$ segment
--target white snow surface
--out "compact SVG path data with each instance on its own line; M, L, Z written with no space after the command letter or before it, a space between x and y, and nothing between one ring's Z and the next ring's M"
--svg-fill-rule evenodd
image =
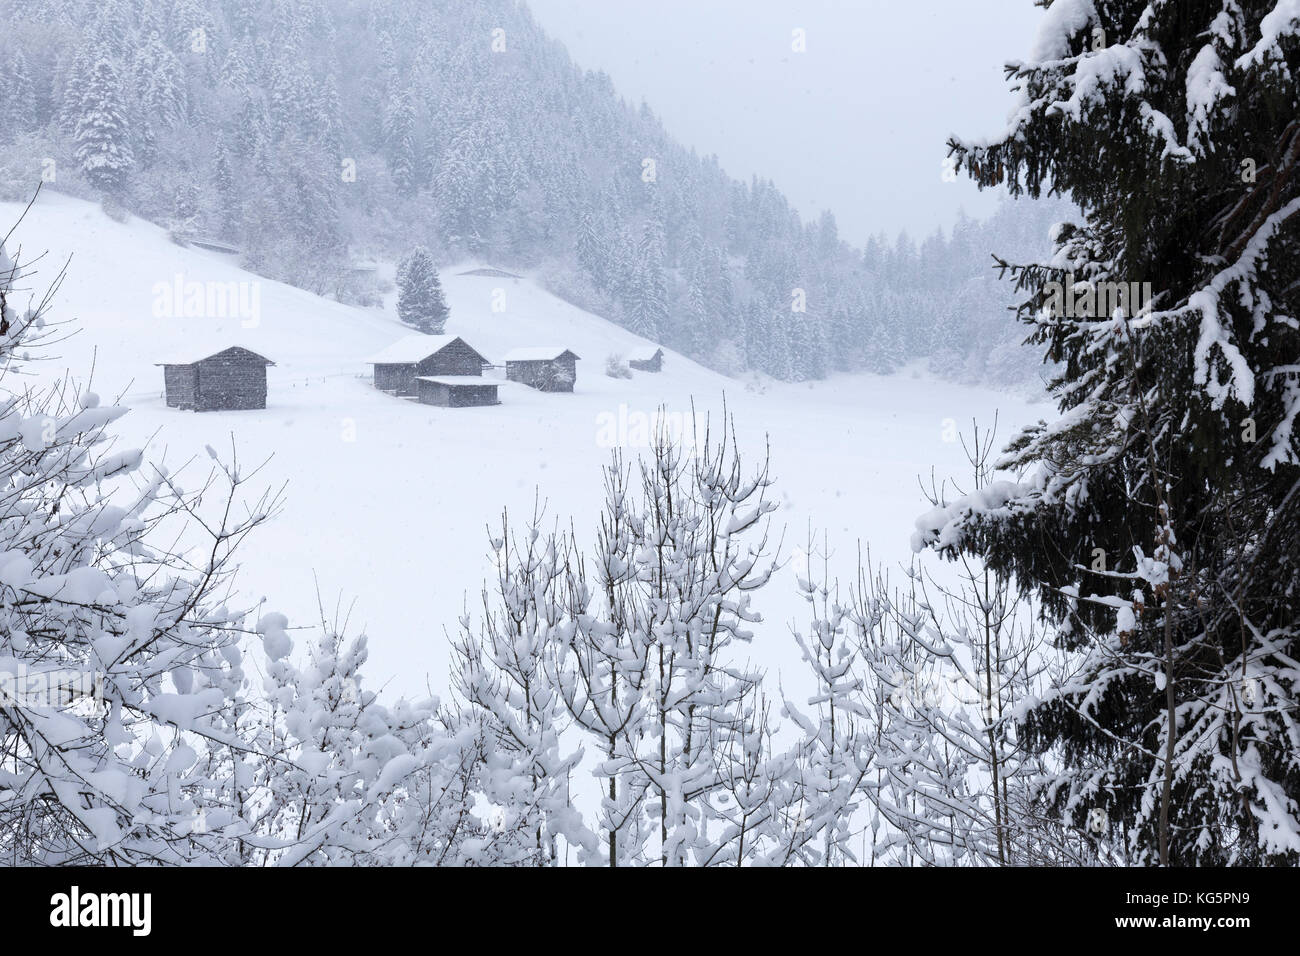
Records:
M1069 43L1076 34L1098 20L1093 0L1055 0L1043 16L1030 56L1031 62L1044 63L1065 58L1069 54Z
M70 255L68 274L54 301L51 321L76 320L76 332L30 370L45 381L69 374L109 404L121 400L132 410L112 425L122 448L143 448L147 460L165 463L181 486L197 487L213 466L211 451L227 461L234 447L243 473L268 458L255 490L286 484L286 507L247 542L240 579L245 606L254 607L268 653L283 653L286 628L309 626L318 620L317 590L328 614L350 610L349 634L369 634L368 684L392 696L447 692L448 639L464 609L477 614L488 564L488 527L498 533L503 506L521 523L540 494L549 516L591 542L602 489L600 467L610 458L610 438L645 434L633 424L663 407L669 416L720 410L724 394L749 462L756 463L770 437L775 500L773 544L784 534L782 559L794 558L754 600L765 621L756 626L751 658L797 699L803 671L788 625L808 618L794 578L809 530L829 535L832 571L847 587L854 577L859 545L887 568L909 561L914 520L929 509L917 477L965 475L961 444L943 439L952 426L989 425L998 411L1002 438L1050 411L1013 396L946 383L913 370L892 376L854 375L801 384L743 382L717 374L668 349L663 373L616 380L599 372L607 355L654 352L653 344L555 297L526 277L464 275L476 262L440 268L451 312L446 331L487 355L502 355L535 341L558 341L589 360L571 394L503 387L501 406L464 409L425 406L372 388L370 360L410 331L397 320L394 293L382 308L352 308L242 271L229 255L175 245L162 229L140 220L116 223L96 205L46 190L8 242L8 253L29 262L48 250L28 288L38 296ZM165 407L160 355L207 355L237 343L271 359L267 410L195 413ZM158 283L173 285L178 275L186 282L256 282L260 291L260 319L158 317L153 306ZM23 211L18 204L0 203L5 230ZM504 290L505 312L493 311L497 290Z

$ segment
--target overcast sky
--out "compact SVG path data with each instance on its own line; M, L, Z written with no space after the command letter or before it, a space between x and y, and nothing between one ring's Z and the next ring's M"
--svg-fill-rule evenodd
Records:
M843 237L860 245L870 233L907 230L917 238L951 224L961 206L971 215L985 216L996 202L992 193L981 194L966 181L942 182L942 164L949 134L983 137L1002 129L1010 103L1001 64L1027 55L1042 11L1023 0L527 0L539 23L567 46L579 66L609 72L619 92L635 104L644 98L674 137L704 155L716 153L727 172L746 180L754 173L771 178L806 216L833 209ZM792 51L793 30L805 30L806 53Z

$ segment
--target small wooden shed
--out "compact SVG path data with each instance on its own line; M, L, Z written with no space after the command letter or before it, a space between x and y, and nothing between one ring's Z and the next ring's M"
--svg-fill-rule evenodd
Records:
M374 366L374 384L376 388L408 396L417 395L416 379L422 376L480 376L488 360L457 336L416 334L403 338L368 360Z
M656 373L662 371L664 353L662 348L649 348L630 353L628 360L629 367L636 370Z
M176 408L199 411L265 409L267 394L267 367L276 363L242 346L233 346L204 358L167 360L155 364L163 366L167 406Z
M576 378L576 362L581 358L571 351L560 347L532 347L512 350L504 357L507 380L524 384L542 391L553 392L573 392Z
M479 376L444 376L418 376L415 381L418 400L421 404L449 407L469 407L501 404L498 397L498 383Z

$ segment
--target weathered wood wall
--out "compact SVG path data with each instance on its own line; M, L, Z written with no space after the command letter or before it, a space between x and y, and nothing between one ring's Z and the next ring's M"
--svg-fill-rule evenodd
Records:
M414 364L375 364L374 369L374 384L376 388L394 391L400 395L410 395L415 394L415 382L416 372Z
M251 360L241 356L220 355L205 360L197 364L197 384L198 400L196 408L200 411L265 409L266 405L267 389L266 365L259 360Z
M197 368L192 365L166 365L164 369L166 403L169 407L192 410L196 407L197 397Z
M554 360L506 360L507 380L525 384L542 391L555 392L573 392L576 378L576 359L570 356L563 356Z
M462 341L455 341L417 366L418 375L457 375L482 376L482 358L471 348Z
M444 407L474 407L500 404L497 392L498 386L494 384L449 386L444 384L417 380L419 403Z

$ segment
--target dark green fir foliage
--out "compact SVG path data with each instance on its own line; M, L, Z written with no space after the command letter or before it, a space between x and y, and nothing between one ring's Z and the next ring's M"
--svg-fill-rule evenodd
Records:
M1300 583L1300 194L1300 22L1286 3L1221 0L1055 0L1032 59L1007 68L1021 104L1005 133L989 142L951 142L956 163L983 187L1004 184L1016 195L1064 194L1080 206L1083 221L1058 227L1050 264L1005 265L1025 298L1020 312L1046 357L1062 364L1052 386L1061 415L1023 432L1008 448L1004 466L1021 471L1020 481L930 515L917 544L976 554L1036 589L1068 661L1053 693L1025 712L1021 730L1031 747L1056 756L1057 774L1042 781L1042 801L1130 863L1184 865L1300 863L1300 726L1297 722Z

